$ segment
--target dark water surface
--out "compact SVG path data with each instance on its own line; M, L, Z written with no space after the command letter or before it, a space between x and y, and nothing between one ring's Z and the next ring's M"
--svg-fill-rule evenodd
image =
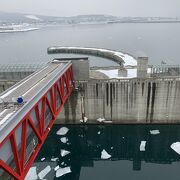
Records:
M47 175L45 179L51 180L55 179L70 180L121 180L176 180L180 180L180 156L170 148L170 145L175 142L180 141L180 125L65 125L69 130L67 134L63 136L57 135L56 133L60 128L65 126L59 125L55 125L51 131L34 164L39 172L48 165L50 165L52 169ZM58 165L61 167L70 167L72 172L56 179L54 168ZM101 153L103 149L109 154L111 155L111 158L106 160L101 159ZM147 141L146 144L145 151L140 151L140 147L141 141ZM61 149L65 149L71 153L61 158ZM161 134L154 135L150 134L150 130L153 130L158 129ZM68 143L62 143L60 138L67 137L68 139ZM51 161L51 158L56 158L60 158L55 162ZM45 157L43 162L40 160Z

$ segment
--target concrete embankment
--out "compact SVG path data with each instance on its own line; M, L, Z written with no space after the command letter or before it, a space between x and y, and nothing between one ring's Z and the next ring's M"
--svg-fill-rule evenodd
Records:
M80 123L80 119L87 116L89 123L98 123L97 120L99 118L104 118L115 123L175 123L180 121L180 94L179 90L180 86L180 78L161 78L151 79L153 78L144 79L139 79L110 80L90 80L87 82L78 82L78 90L75 90L65 105L56 123Z
M49 53L47 54L64 53L81 54L85 54L90 55L97 56L105 58L110 59L115 62L119 64L121 67L125 63L123 59L124 58L123 54L117 51L114 51L106 49L93 48L81 47L67 47L55 46L53 47L49 47L47 51Z

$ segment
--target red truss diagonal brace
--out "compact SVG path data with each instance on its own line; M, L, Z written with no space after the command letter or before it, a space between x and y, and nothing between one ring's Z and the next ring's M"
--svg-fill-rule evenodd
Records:
M23 180L28 172L34 161L44 142L49 132L61 110L64 104L74 88L73 74L72 69L71 65L66 71L54 84L45 94L42 94L42 97L11 132L3 141L0 145L0 151L7 142L9 142L12 150L12 159L10 165L1 159L0 160L0 169L1 169L12 177L17 180ZM20 128L21 130L21 144L17 146L16 131ZM34 147L33 150L28 150L28 143L32 143ZM32 141L28 139L30 132L34 135ZM59 98L61 103L57 107L57 97ZM33 116L30 114L34 114Z

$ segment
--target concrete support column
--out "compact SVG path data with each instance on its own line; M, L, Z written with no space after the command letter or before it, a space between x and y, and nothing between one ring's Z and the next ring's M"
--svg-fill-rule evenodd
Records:
M118 77L127 77L127 69L123 68L119 68L121 69L118 69Z
M148 57L138 57L137 60L137 77L140 78L146 78L147 76L148 62Z

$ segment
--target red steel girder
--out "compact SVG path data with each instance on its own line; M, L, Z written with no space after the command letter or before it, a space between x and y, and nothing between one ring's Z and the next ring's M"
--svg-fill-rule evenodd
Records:
M15 167L12 167L0 158L0 167L13 178L19 180L23 180L28 172L34 161L44 142L50 130L54 123L64 104L74 88L73 74L72 69L72 64L65 72L50 88L44 95L43 93L41 98L25 116L18 124L8 135L0 144L0 152L3 147L8 140L11 146L13 158L13 164L15 164ZM34 135L38 141L34 146L33 150L27 158L28 153L26 148L28 136L27 129L31 129ZM21 145L17 146L15 133L21 125ZM57 108L57 96L61 99L61 104ZM45 126L46 122L46 118L49 117L49 113L51 118L49 119L46 128ZM35 115L32 119L31 114L33 111ZM46 110L49 109L47 117L46 116ZM66 89L66 94L64 93Z

